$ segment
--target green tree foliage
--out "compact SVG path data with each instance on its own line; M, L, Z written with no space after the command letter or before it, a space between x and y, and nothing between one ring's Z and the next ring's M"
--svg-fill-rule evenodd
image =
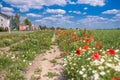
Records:
M11 22L10 23L11 29L14 29L19 30L20 21L20 17L19 13L16 13L14 17L13 15L11 18Z
M32 25L29 19L27 18L24 19L24 24L29 25L30 30L31 29L31 25Z

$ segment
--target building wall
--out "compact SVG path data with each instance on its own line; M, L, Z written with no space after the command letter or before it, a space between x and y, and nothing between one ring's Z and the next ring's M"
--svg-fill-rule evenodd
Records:
M26 25L20 25L19 30L26 30Z
M4 15L3 17L0 13L0 27L9 27L10 23L10 19L7 19Z

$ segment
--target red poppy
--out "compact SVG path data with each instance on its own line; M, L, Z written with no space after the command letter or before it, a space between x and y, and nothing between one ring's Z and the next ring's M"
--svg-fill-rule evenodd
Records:
M66 51L65 54L68 54L70 52Z
M63 55L61 52L59 56L62 57Z
M92 39L85 37L87 38L83 38L83 41L88 42L92 41L90 40Z
M97 50L100 46L102 46L102 43L101 42L97 42L96 45Z
M87 37L88 35L89 34L84 34L84 37Z
M100 58L100 54L98 52L94 52L92 56L93 61L94 60L98 60Z
M79 55L80 55L80 49L79 47L76 51L76 54Z
M83 47L84 50L88 50L89 47L86 43Z
M120 80L120 78L113 77L111 80Z
M111 49L108 49L107 52L108 54L115 55L116 54L115 50Z

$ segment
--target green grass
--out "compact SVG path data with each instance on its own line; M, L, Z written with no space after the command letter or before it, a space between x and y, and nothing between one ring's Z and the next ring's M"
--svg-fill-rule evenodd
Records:
M54 72L55 73L51 72L48 72L45 76L44 74L45 77L52 78L56 76L58 76L58 74Z
M113 47L115 49L120 49L120 30L93 30L94 37L96 41L101 41L104 47L105 48L109 48Z
M49 61L54 64L58 62L57 61L56 59L53 59Z
M50 45L52 44L51 39L53 35L53 31L46 31L48 32L42 31L37 31L32 33L26 34L28 39L29 40L24 41L24 42L14 46L11 46L11 50L6 53L5 54L0 56L0 71L5 71L6 74L5 79L6 80L25 80L23 73L28 66L29 66L31 62L35 57L37 54L41 54L43 52L48 49L50 49ZM38 69L35 71L36 73L41 72L41 71L42 70ZM16 35L14 34L15 36L19 36L16 34ZM3 38L5 39L8 37ZM17 50L17 55L16 53ZM12 55L11 53L12 51Z

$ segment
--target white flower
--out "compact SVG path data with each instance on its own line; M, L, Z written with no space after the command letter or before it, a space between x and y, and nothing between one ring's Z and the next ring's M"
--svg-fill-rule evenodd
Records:
M88 74L84 74L83 77L86 77L87 75Z
M102 57L101 60L102 63L105 61Z
M113 64L107 63L105 64L109 67L113 66L111 65Z
M98 72L95 70L92 71L93 75L94 74Z
M119 66L115 66L115 71L116 71L120 72L120 66L118 65Z
M99 80L99 76L96 72L96 74L94 74L94 80Z
M116 52L116 53L120 51L118 49L114 51Z
M105 72L103 71L99 73L101 74L100 75L104 76L105 74Z
M100 65L100 62L97 60L95 60L93 61L95 65Z
M104 67L103 66L99 66L98 69L103 70L104 70Z
M29 63L29 65L32 65L32 63Z
M85 71L87 69L83 68L82 67L82 71Z
M23 60L24 63L26 60Z
M117 57L114 57L114 58L116 61L120 61Z
M81 71L78 72L82 75L83 75L83 72Z

